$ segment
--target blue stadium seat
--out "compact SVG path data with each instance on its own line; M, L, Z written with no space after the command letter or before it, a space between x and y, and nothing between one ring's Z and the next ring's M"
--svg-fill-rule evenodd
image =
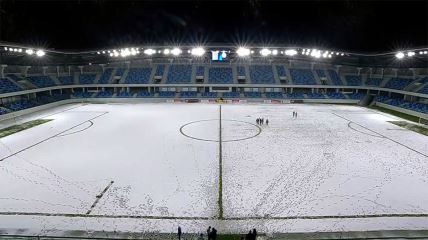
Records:
M247 98L261 98L261 93L259 92L244 92L244 96Z
M150 98L154 96L154 94L150 92L146 91L142 91L138 93L137 96L139 98Z
M280 99L284 98L284 95L280 92L267 92L265 93L266 97L266 98L273 99Z
M347 96L351 99L358 100L363 98L366 94L362 93L353 93L351 94L350 94Z
M304 99L305 97L304 98L304 93L302 92L292 92L294 93L290 93L286 94L286 98L293 99Z
M402 99L394 98L390 98L386 96L377 96L376 99L376 101L384 103L390 105L406 109L410 110L427 114L428 112L428 104L417 102L412 102L406 101Z
M324 99L326 98L324 94L320 93L308 93L306 94L308 98L313 99Z
M233 82L232 68L228 67L211 67L209 70L209 77L208 82L214 84L232 84Z
M132 96L133 95L129 92L125 91L122 91L118 93L117 96L119 98L131 98Z
M196 71L196 76L204 76L205 71L205 67L203 66L197 66Z
M275 82L275 81L271 65L251 65L249 68L250 73L251 81L254 84L271 84Z
M196 98L197 96L197 92L195 91L182 91L184 92L180 92L180 97L183 98Z
M284 66L282 65L276 65L275 67L277 71L278 76L281 77L286 77L286 70Z
M71 76L59 76L58 79L61 83L61 84L66 85L73 85L74 83L73 77Z
M244 76L245 78L246 74L245 67L243 66L237 66L237 76Z
M111 98L113 96L113 92L111 91L101 91L97 93L96 97L99 98Z
M345 95L343 93L339 93L331 92L326 94L329 98L336 99L346 99Z
M173 84L178 84L189 83L191 82L192 66L190 65L171 65L169 69L168 74L166 81L166 83Z
M16 85L8 79L6 78L0 78L0 94L3 93L14 92L21 91L21 88Z
M92 93L80 91L79 89L79 91L75 91L73 95L74 98L90 98L92 95Z
M176 92L172 91L160 91L159 93L159 97L166 98L174 98L176 94Z
M294 84L299 85L316 85L316 83L315 79L311 70L307 69L290 69L291 78L292 78Z
M326 77L326 74L324 70L322 69L317 69L315 70L319 78L320 77L321 78L322 77Z
M48 76L30 76L29 75L28 80L36 86L40 88L48 87L56 85L54 81Z
M361 86L362 84L362 80L361 76L351 75L346 75L345 78L348 86Z
M102 74L98 82L98 83L103 84L107 84L111 83L112 76L113 70L113 68L109 68L105 70Z
M330 69L327 71L332 81L333 85L344 85L339 75L335 70Z
M134 68L130 69L125 79L125 83L130 84L148 84L150 80L150 77L152 69L150 68Z
M217 92L203 92L202 94L201 92L201 97L204 98L217 98Z
M375 86L379 87L382 81L382 79L380 78L367 78L366 85L369 86Z
M238 92L224 92L223 94L223 98L238 98L240 97L240 93Z
M384 87L393 89L402 90L407 86L413 81L412 79L400 78L391 78L386 84Z
M96 78L96 74L82 74L79 76L79 80L80 84L94 84L94 82Z
M118 68L115 73L115 76L121 76L119 77L123 76L123 75L125 71L125 69L123 68Z
M165 68L165 65L158 65L156 69L155 76L163 76Z

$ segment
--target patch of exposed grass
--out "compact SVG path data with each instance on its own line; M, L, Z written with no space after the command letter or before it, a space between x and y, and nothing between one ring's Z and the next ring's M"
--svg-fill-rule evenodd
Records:
M390 114L407 120L418 123L419 121L419 117L418 117L411 115L400 112L393 110L392 110L377 106L372 106L368 108L370 108L373 109Z
M428 128L423 127L419 125L414 124L409 122L403 121L387 121L393 124L409 130L422 134L428 136Z
M13 134L30 128L40 125L53 120L54 119L39 119L27 122L26 122L22 124L14 125L0 130L0 138L2 138Z

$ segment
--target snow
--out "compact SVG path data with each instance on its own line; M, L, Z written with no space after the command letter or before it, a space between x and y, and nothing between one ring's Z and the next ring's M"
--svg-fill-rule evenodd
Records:
M19 122L40 118L55 119L47 123L0 139L0 213L0 230L10 233L22 228L32 234L60 233L69 230L102 231L138 231L173 232L179 223L186 232L203 232L208 225L215 226L221 232L245 232L255 226L262 232L354 231L400 229L427 229L428 217L338 218L312 219L286 219L291 217L396 214L428 214L428 138L386 122L401 119L369 109L342 105L282 105L252 104L222 105L222 120L223 206L225 220L218 220L219 150L219 106L215 104L183 104L138 103L134 104L78 104L62 106L23 117ZM53 213L58 216L28 215L4 215L8 212ZM91 206L110 181L115 181L92 210ZM270 123L259 128L254 124L257 117L268 118ZM1 128L14 123L10 121L0 123ZM298 111L298 119L292 119L292 111ZM99 217L82 217L88 212ZM77 214L72 217L63 214Z

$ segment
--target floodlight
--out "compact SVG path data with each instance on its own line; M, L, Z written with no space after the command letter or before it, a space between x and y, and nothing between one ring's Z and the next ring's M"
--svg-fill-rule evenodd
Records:
M415 52L408 52L407 55L409 57L411 57L415 55Z
M237 56L240 56L242 57L250 55L250 50L246 48L241 47L235 52L239 55Z
M112 53L108 54L112 57L115 55Z
M424 51L424 54L428 54L428 51Z
M118 57L119 55L120 54L116 51L114 51L113 55L115 56L113 57Z
M4 50L7 51L9 49L6 47L4 47Z
M404 53L403 52L399 52L394 56L399 59L405 58L404 57Z
M43 57L45 54L46 53L42 50L38 50L37 49L36 54L38 57Z
M99 50L97 53L98 54L100 54Z
M9 48L9 51L13 51L13 48Z
M344 53L341 53L341 56L344 56Z
M272 54L275 55L279 54L278 53L278 50L274 49L276 50L272 50Z
M148 55L152 55L152 54L156 53L156 51L152 49L146 49L145 51L144 49L144 54Z
M29 55L33 55L34 54L34 50L30 49L27 49L25 52Z
M18 52L22 52L22 49L18 49Z
M290 49L285 51L285 55L292 56L296 55L297 53L297 51L293 49Z
M176 48L175 48L171 50L171 55L172 53L175 57L176 56L180 55L182 51L180 50L182 49Z
M128 48L124 48L126 49L122 49L120 54L122 58L123 57L126 57L130 55L131 53Z
M198 48L194 48L191 50L191 54L195 56L200 56L204 55L205 51L202 47L196 47Z
M260 53L262 56L267 56L271 54L271 50L265 48L261 50Z

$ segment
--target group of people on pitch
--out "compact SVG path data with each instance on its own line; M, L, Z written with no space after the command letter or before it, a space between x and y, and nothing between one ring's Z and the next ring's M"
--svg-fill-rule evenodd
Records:
M264 125L264 124L268 125L269 123L269 121L266 117L266 121L264 118L257 118L256 121L257 125Z
M257 232L255 228L254 229L249 231L250 232L245 235L245 239L243 235L240 240L256 240L257 236ZM217 231L215 228L211 228L211 226L209 226L207 230L207 232L208 240L216 240L217 236ZM182 231L180 225L178 228L178 239L181 240L182 235ZM197 240L205 240L203 232L202 234L201 232Z

